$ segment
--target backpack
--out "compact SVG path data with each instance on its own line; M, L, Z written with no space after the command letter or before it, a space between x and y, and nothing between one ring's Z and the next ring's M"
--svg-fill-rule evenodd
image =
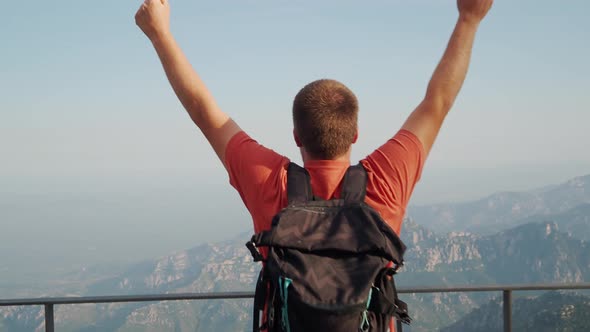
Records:
M397 297L393 276L402 265L405 246L375 210L364 203L366 191L367 173L361 164L349 168L344 177L340 199L318 200L313 197L308 171L292 162L288 167L287 183L288 205L273 218L271 230L255 234L247 245L255 261L264 261L257 283L254 301L253 331L284 332L365 332L388 331L390 321L394 316L397 321L397 332L401 332L401 322L409 324L410 320L406 304ZM260 252L259 247L267 248L267 259ZM260 326L261 314L264 324ZM393 261L393 267L386 267Z

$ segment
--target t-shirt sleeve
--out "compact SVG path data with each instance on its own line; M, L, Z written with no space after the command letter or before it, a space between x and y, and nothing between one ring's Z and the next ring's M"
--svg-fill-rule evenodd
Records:
M423 145L415 135L409 131L405 130L400 130L397 134L367 157L363 162L365 166L378 180L387 193L388 203L399 207L405 210L416 184L420 179L424 163L426 157Z
M257 216L269 201L281 197L280 193L283 185L282 177L289 162L289 159L263 146L242 131L233 136L228 143L226 150L225 159L226 168L228 172L230 183L238 192L244 203L253 216Z

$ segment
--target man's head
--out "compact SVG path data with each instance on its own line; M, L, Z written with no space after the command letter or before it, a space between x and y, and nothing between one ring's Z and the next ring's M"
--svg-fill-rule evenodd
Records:
M323 79L310 83L300 90L294 99L293 108L294 134L298 146L304 148L308 155L314 159L322 159L326 160L335 159L345 154L356 140L357 136L358 108L358 102L356 96L343 84L335 80Z

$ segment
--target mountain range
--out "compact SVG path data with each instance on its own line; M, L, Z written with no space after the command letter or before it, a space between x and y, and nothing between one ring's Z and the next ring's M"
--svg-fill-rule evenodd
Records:
M483 201L503 202L503 207L530 206L527 213L502 212L502 207L477 202L450 204L454 217L439 218L433 211L443 211L442 207L425 207L421 213L410 212L402 231L402 239L408 247L405 266L397 277L399 287L523 283L566 283L590 281L590 250L587 240L588 210L587 194L590 187L590 176L573 179L564 184L550 187L529 193L493 195ZM222 243L206 244L159 258L138 263L115 274L92 269L74 272L65 276L61 286L48 291L47 296L66 296L239 291L252 289L260 266L253 263L244 244L251 234L243 234ZM56 330L61 331L247 331L251 323L251 300L223 300L219 301L173 301L154 303L68 305L56 307ZM414 323L408 331L434 331L457 324L471 324L472 320L485 322L486 312L493 312L496 294L479 293L405 294L401 297L409 304ZM0 332L42 331L43 319L41 308L35 307L0 308ZM489 218L498 231L469 232L479 225L467 216L486 216L486 211L497 216ZM534 206L529 205L532 196L544 198ZM430 228L445 228L439 224L445 224L449 232L434 231ZM536 303L542 307L543 300L524 299ZM573 298L563 295L564 306ZM542 310L556 311L550 305ZM546 199L551 205L543 208ZM429 212L432 219L423 219ZM580 325L586 320L580 315Z
M519 224L523 224L533 221L559 219L568 225L560 225L565 230L582 230L584 239L590 239L589 227L590 223L590 175L574 178L562 184L543 187L539 189L526 192L502 192L474 201L446 204L439 204L427 206L410 206L407 214L419 223L427 226L435 231L443 233L454 231L464 231L482 234L492 234L502 230L511 228ZM575 214L577 218L569 220L569 214Z

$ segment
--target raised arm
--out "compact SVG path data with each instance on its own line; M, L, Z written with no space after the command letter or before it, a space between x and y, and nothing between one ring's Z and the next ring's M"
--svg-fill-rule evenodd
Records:
M423 144L426 154L429 153L444 120L451 108L464 82L468 69L475 37L479 25L493 4L493 0L457 0L459 12L459 17L445 52L431 79L424 99L412 113L404 124L402 128L414 133Z
M191 65L174 38L170 30L170 8L168 0L145 0L137 12L135 19L137 24L152 43L159 57L169 81L175 93L193 121L201 130L213 148L220 159L225 164L225 151L227 144L233 135L240 131L239 126L226 114L219 108L210 92Z

